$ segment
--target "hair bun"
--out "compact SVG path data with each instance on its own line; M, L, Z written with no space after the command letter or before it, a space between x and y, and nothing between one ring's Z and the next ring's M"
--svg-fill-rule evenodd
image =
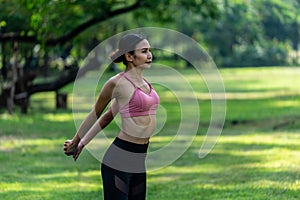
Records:
M123 60L122 55L119 50L118 48L117 50L116 50L112 52L111 52L109 56L112 61L116 63L122 62Z

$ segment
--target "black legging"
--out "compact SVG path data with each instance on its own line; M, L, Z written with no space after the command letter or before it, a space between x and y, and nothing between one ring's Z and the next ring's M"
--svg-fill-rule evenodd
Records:
M104 193L104 200L146 200L146 174L145 161L148 144L137 144L126 141L116 138L112 144L106 152L102 162L101 169Z

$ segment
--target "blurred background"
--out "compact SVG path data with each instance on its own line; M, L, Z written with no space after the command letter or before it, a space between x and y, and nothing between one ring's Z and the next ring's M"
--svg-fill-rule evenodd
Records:
M255 66L294 66L299 64L299 12L300 2L296 0L281 1L277 0L241 0L187 1L179 0L151 1L147 0L133 1L100 1L94 0L78 1L74 0L58 1L45 0L41 1L13 0L9 1L1 0L0 27L1 51L0 64L1 71L0 82L1 86L0 101L1 110L6 109L9 113L13 112L13 103L22 106L22 112L27 112L27 105L31 95L38 92L58 90L67 84L73 81L81 62L92 49L102 41L113 35L126 30L141 27L162 27L176 30L183 33L197 41L210 55L219 68Z

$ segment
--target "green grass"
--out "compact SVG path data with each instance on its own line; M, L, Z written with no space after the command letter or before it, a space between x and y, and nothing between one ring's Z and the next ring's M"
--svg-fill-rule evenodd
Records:
M204 83L193 71L179 71L191 82L199 101L201 118L197 135L192 144L184 154L172 164L148 173L147 199L167 200L172 199L188 200L197 199L203 200L226 199L238 200L251 199L263 200L268 199L300 199L300 89L300 68L287 67L283 68L271 67L267 68L248 68L224 69L220 70L225 85L227 100L227 111L225 124L222 134L214 148L205 158L199 159L198 154L205 135L210 118L210 107L211 103ZM28 115L19 114L17 109L13 116L1 113L0 124L0 199L44 199L71 199L102 199L102 187L99 161L85 150L76 163L70 158L65 156L62 151L64 140L72 137L75 132L74 118L71 108L72 94L69 95L69 110L55 110L54 93L45 93L33 96ZM162 104L168 115L162 132L153 137L151 149L160 149L171 141L178 128L179 117L178 110L178 103L168 89L157 85L157 89L161 97ZM105 132L113 137L118 129L117 123L112 123ZM86 104L77 117L83 119L89 108L90 103ZM72 84L63 90L72 93ZM98 90L105 79L100 80Z

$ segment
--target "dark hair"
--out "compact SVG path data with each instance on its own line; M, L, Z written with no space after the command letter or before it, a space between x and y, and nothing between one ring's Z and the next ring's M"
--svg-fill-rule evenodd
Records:
M125 53L130 53L132 56L134 53L134 51L138 43L146 38L144 35L140 34L125 34L120 40L118 45L118 49L110 55L111 60L115 63L118 63L123 62L126 66L127 62L125 58Z

